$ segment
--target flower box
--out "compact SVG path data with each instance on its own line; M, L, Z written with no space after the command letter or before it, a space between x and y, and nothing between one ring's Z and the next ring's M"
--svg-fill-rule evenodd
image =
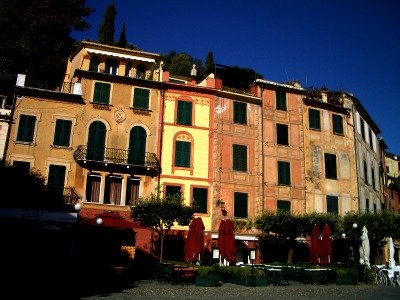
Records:
M357 278L355 277L338 277L336 280L336 284L339 285L357 285L358 283Z

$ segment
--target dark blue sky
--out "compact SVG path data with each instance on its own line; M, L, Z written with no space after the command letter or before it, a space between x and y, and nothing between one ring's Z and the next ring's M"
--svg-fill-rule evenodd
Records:
M179 53L184 52L204 62L208 51L212 51L216 62L220 64L250 68L263 75L265 79L277 82L297 80L305 87L326 87L331 90L342 90L353 94L363 105L382 132L381 136L389 147L388 151L395 154L400 154L400 101L400 0L250 0L246 1L236 0L169 1L161 0L145 1L123 0L88 0L87 4L96 10L87 20L91 26L91 30L73 35L77 39L97 40L99 27L103 19L106 8L111 3L116 3L115 39L118 40L124 22L126 26L127 41L144 51L165 54L172 50Z

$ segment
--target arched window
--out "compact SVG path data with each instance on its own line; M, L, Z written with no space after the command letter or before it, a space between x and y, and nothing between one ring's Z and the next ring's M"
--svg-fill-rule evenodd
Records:
M136 126L131 129L130 134L129 147L128 160L128 164L139 165L144 165L145 161L146 143L147 138L147 134L144 128L139 126Z
M99 67L100 61L99 57L95 56L94 56L90 58L89 71L93 71L97 72L99 71Z
M105 143L106 133L106 127L103 123L99 121L96 121L91 124L89 128L87 148L87 159L91 160L95 160L102 161L104 158Z

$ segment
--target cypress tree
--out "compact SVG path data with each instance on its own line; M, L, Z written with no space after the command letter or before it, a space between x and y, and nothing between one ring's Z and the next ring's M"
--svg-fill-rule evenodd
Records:
M115 22L116 14L117 14L115 4L110 4L107 8L104 16L103 21L99 29L98 40L99 43L109 45L114 45Z
M205 65L205 74L206 76L210 74L215 72L215 63L214 59L213 52L209 51L206 58Z
M126 26L124 22L123 26L120 36L119 41L117 45L122 48L125 48L127 45L126 30Z

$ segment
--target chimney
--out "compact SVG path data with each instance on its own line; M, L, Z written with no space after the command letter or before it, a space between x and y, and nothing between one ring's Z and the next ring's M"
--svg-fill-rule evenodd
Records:
M25 82L26 76L25 74L18 74L17 77L16 86L20 86L21 87L25 86Z

